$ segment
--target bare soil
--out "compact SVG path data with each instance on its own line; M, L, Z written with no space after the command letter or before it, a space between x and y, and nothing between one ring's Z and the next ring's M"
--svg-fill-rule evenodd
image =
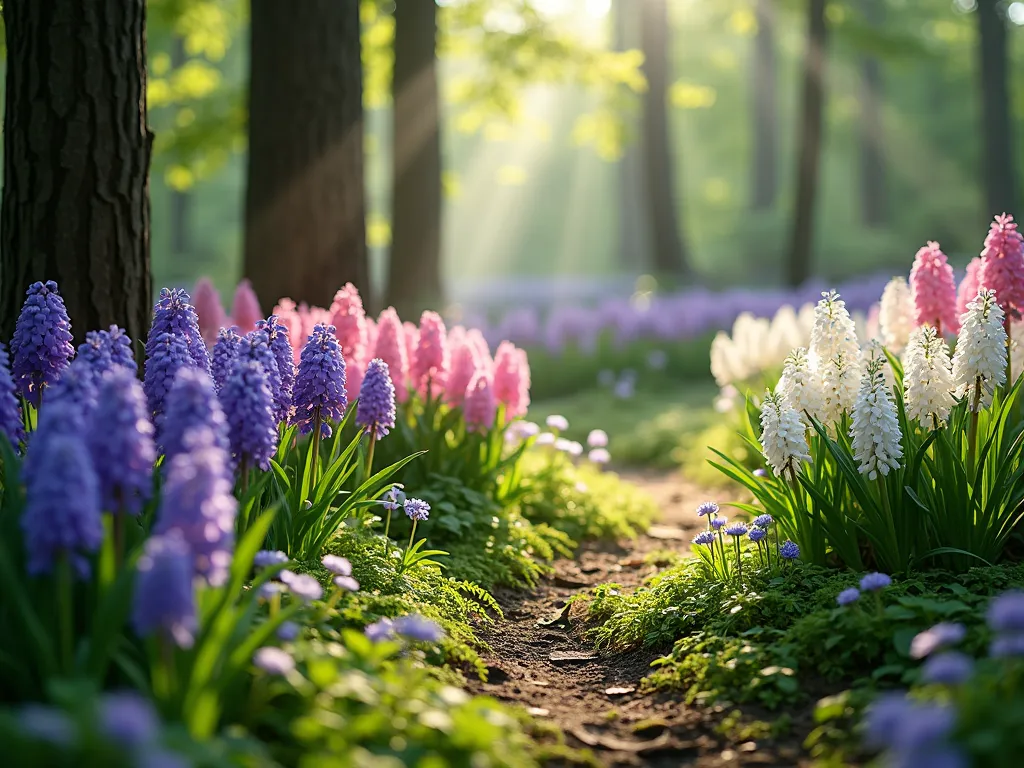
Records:
M635 541L587 544L579 550L575 559L555 562L555 572L532 591L498 591L495 596L504 610L504 618L481 637L493 650L484 657L489 669L488 682L472 681L470 690L525 707L536 717L557 724L573 747L590 748L603 766L681 766L809 766L797 743L738 741L720 727L729 710L691 708L671 696L639 694L640 683L650 670L650 663L669 649L640 650L627 653L597 652L584 636L585 606L570 603L570 599L601 583L615 582L631 590L658 569L646 556L660 550L689 551L689 541L701 526L693 510L707 495L677 476L635 475L627 477L653 494L663 513L660 521Z

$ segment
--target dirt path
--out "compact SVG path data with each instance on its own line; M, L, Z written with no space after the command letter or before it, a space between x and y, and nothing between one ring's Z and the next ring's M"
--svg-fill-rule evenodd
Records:
M645 557L658 550L688 551L688 542L701 526L693 511L706 495L674 476L630 476L655 496L663 512L661 521L635 542L584 546L575 560L557 561L554 574L531 592L504 591L496 594L506 617L482 637L493 649L485 659L489 667L488 683L472 682L471 690L526 707L534 716L552 721L564 731L573 747L590 747L604 766L700 767L750 765L796 766L801 762L795 750L764 750L752 741L736 743L715 732L724 712L692 709L668 697L639 695L636 689L659 652L637 651L624 654L597 653L582 636L583 612L580 606L567 606L570 598L598 584L615 581L630 589L657 570Z

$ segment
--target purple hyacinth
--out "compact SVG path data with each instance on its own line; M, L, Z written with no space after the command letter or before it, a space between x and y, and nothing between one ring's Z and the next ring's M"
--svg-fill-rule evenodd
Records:
M105 374L99 390L99 403L93 413L85 438L98 476L102 508L107 511L138 515L144 503L150 498L152 486L152 471L156 456L154 441L154 429L148 415L145 395L134 373L126 368Z
M146 346L147 356L144 375L144 390L146 394L150 412L158 432L161 431L166 399L179 370L193 366L185 337L175 334L165 333L155 337L152 335Z
M1024 656L1024 633L1016 632L996 635L991 642L989 652L991 657L995 658L1016 657Z
M63 300L54 281L32 283L27 292L27 297L22 307L11 342L13 361L12 373L19 392L29 403L38 408L40 404L43 389L55 383L68 365L74 353L70 320Z
M153 536L147 540L144 552L137 564L138 573L133 604L132 622L135 630L140 636L146 637L156 633L171 640L181 648L192 647L197 626L196 608L193 581L193 557L189 546L179 529Z
M753 522L754 526L759 528L766 529L774 523L774 520L772 516L768 514L763 514L756 517Z
M153 319L146 345L146 360L152 358L163 334L173 334L184 339L192 365L208 372L210 371L210 362L209 355L198 325L198 317L187 292L182 289L171 289L163 288L154 307Z
M987 611L987 623L994 632L1024 632L1024 592L1016 591L1010 591L1000 595L992 600Z
M47 394L47 407L60 403L68 403L81 410L83 419L87 422L98 403L98 390L99 376L86 361L76 359L62 374L60 379L49 388Z
M973 659L962 653L955 651L947 651L930 657L924 664L921 671L922 678L925 682L952 685L964 682L972 675L974 663Z
M408 639L423 642L439 642L444 636L444 632L436 623L419 615L414 614L395 618L392 624L394 632Z
M119 746L130 748L140 747L153 741L159 729L159 718L150 700L135 691L120 691L107 694L100 700L98 716L99 726L104 733Z
M267 319L256 324L256 329L267 332L270 342L270 346L276 359L281 382L281 389L286 399L289 411L295 380L294 352L290 340L288 327L281 323L277 315L272 314Z
M857 588L851 587L840 592L836 600L838 605L843 606L849 605L859 600L861 593Z
M217 340L213 348L213 354L211 366L211 372L215 389L218 394L223 388L232 369L234 362L238 355L242 337L232 328L221 328L218 332Z
M693 540L693 544L698 545L710 545L714 543L716 539L715 535L712 531L706 530L697 534L697 535Z
M914 658L919 659L929 655L939 649L960 643L966 636L966 629L962 623L940 622L929 629L916 635L911 644L910 654Z
M334 326L316 324L301 354L293 396L295 411L294 418L303 434L311 432L319 416L321 427L321 436L328 437L331 433L330 421L341 421L347 407L345 366L340 347L336 339Z
M77 727L68 715L54 707L30 703L22 706L18 711L17 723L22 733L33 739L53 746L65 748L72 746L77 738Z
M367 638L376 643L382 641L389 640L394 637L394 629L393 622L387 618L383 618L375 622L366 626L364 631Z
M890 586L892 582L891 577L885 574L876 572L872 572L865 575L860 582L860 589L865 592L874 591L878 591L886 587Z
M263 365L253 360L246 360L239 357L220 395L227 423L231 450L236 466L258 467L263 470L268 470L277 446L277 423L274 416L273 401Z
M431 509L429 504L421 499L412 498L405 501L404 506L404 510L409 519L418 522L427 520Z
M394 426L396 417L395 389L391 379L387 363L380 359L372 359L368 365L359 393L355 423L378 440L387 435Z
M28 558L27 569L33 575L50 573L61 558L67 557L79 577L87 578L90 570L86 555L96 552L102 543L104 532L100 508L99 483L86 447L80 437L64 434L53 434L41 441L33 440L29 450L33 455L35 469L26 490L26 501L21 520Z
M226 418L209 375L197 368L181 368L177 374L166 399L165 417L160 436L161 447L165 458L165 465L175 456L185 451L184 439L186 434L197 427L209 427L216 445L226 451L230 448Z
M752 542L757 543L765 539L768 534L764 528L754 527L748 532L748 537Z
M19 450L20 443L24 441L25 435L22 415L16 392L16 388L10 371L8 354L5 346L0 343L0 432L8 439L15 451Z
M290 411L290 392L286 395L283 390L277 359L271 348L269 336L265 330L254 330L246 335L239 346L238 355L241 360L252 360L260 363L264 371L268 388L272 397L273 413L275 424L286 421Z
M799 558L800 554L800 550L798 545L791 541L788 540L783 543L780 550L780 554L782 558L792 560Z
M21 478L26 487L30 486L43 463L42 458L46 455L45 445L53 438L59 436L71 436L84 442L86 420L82 408L76 403L69 400L54 402L48 402L45 408L39 410L37 428L28 437L28 445L22 467Z
M226 453L214 444L216 439L207 427L191 430L185 437L185 452L179 454L170 461L163 490L163 498L155 529L157 535L179 530L192 551L195 572L205 577L212 586L219 586L225 582L232 557L237 506Z
M78 347L76 360L86 360L98 374L102 374L117 366L122 366L130 369L133 373L137 371L137 365L132 350L130 338L116 325L111 325L109 330L90 331L86 335L86 341Z

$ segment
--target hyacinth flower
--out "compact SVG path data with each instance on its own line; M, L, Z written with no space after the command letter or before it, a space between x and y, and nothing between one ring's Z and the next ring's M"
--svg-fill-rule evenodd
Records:
M239 283L234 294L232 306L232 322L244 335L256 328L256 323L264 316L261 310L258 299L248 279L242 279Z
M266 372L261 363L240 357L236 362L220 396L220 400L224 409L232 455L240 476L243 492L247 489L249 470L255 467L265 471L270 468L270 460L276 451L278 434L273 401Z
M359 394L356 413L356 424L365 431L369 438L366 460L365 474L367 478L371 477L375 442L386 436L395 425L396 419L395 392L386 362L375 358L369 364Z
M196 283L193 292L195 310L201 335L208 347L212 347L216 341L219 329L226 324L227 317L218 292L210 280L206 277L200 277Z
M162 338L164 334L173 334L184 340L190 362L194 366L209 372L210 368L209 354L198 325L198 318L190 300L188 293L181 289L172 290L164 287L154 308L154 314L145 349L147 361L153 358L157 347L163 344Z
M471 381L467 389L463 409L467 431L471 432L486 431L493 427L497 413L497 402L490 372L485 370L478 370Z
M143 384L153 422L159 435L162 424L166 398L178 372L184 368L193 367L186 339L182 336L172 333L163 333L156 337L150 336L147 346L147 357L144 374Z
M454 331L449 338L451 349L450 368L445 393L445 400L448 405L454 407L459 407L463 404L469 384L478 368L482 367L476 346L469 341L464 331L458 335Z
M409 321L402 322L403 338L408 366L410 382L414 391L417 388L415 379L413 377L413 371L415 366L420 334L420 330L416 325Z
M212 353L211 372L215 390L219 394L227 380L235 360L238 356L242 338L234 328L221 328L218 332Z
M337 339L347 362L364 359L368 345L367 321L362 300L357 289L352 283L348 283L337 291L329 311L331 316L330 324L334 326Z
M898 414L888 385L883 374L883 368L887 363L885 357L878 354L870 358L857 401L854 407L850 432L854 457L858 461L860 473L867 475L870 480L876 480L880 472L883 478L892 470L899 469L903 455Z
M15 452L19 452L21 444L25 441L25 428L22 411L17 398L16 387L10 371L8 354L5 346L0 343L0 431L8 440Z
M86 440L98 478L102 509L113 515L114 547L116 562L120 564L124 549L124 534L125 516L137 517L151 494L153 465L157 457L154 442L154 428L149 418L145 395L135 375L126 368L105 375L99 390L99 403L93 413L86 436Z
M181 531L176 529L162 535L154 535L147 540L144 551L137 564L138 576L136 582L131 623L141 637L156 635L159 643L172 642L179 647L187 649L192 647L198 626L194 585L194 558L188 543Z
M503 422L511 421L526 414L530 401L529 391L530 387L530 371L525 351L506 341L500 344L495 354L493 377L495 396L503 411ZM606 445L595 445L594 448L604 448Z
M982 264L982 258L979 256L971 260L966 267L966 273L958 288L956 312L959 319L967 311L967 305L975 299L981 286L980 279L980 275Z
M927 325L916 329L911 334L906 353L904 383L905 390L904 397L907 419L917 419L924 429L938 429L944 426L956 402L952 393L954 389L949 351L945 341L933 327Z
M135 373L138 369L133 353L130 339L125 332L116 325L110 325L109 330L91 331L86 334L86 341L79 346L76 361L83 360L88 362L93 370L100 376L116 367L124 367Z
M166 400L166 416L161 436L161 449L165 459L165 469L174 457L186 451L186 435L192 430L205 427L210 430L216 446L227 452L230 447L227 421L210 376L197 368L184 368L178 372Z
M792 407L788 407L777 393L766 391L762 406L760 420L762 428L761 447L765 459L777 477L787 477L796 487L798 483L797 472L800 461L811 461L807 442L806 427L799 414Z
M397 313L393 308L388 308L381 313L376 327L377 333L373 356L382 360L387 363L390 371L398 402L403 403L408 399L408 390L406 384L409 369L408 360L408 354L405 344L405 332Z
M280 322L278 317L272 314L265 320L259 321L256 325L256 330L266 332L269 338L270 346L276 360L280 381L281 393L285 401L284 415L281 420L286 421L290 418L292 393L294 388L295 374L294 354L290 340L288 328Z
M781 399L781 404L795 411L804 421L805 425L809 427L811 418L821 419L824 405L824 395L821 378L818 372L811 369L806 348L798 347L787 356L784 362L783 372L776 387L776 392Z
M273 309L273 315L277 317L281 326L287 329L289 342L293 353L293 364L297 365L303 344L308 334L305 334L301 316L294 301L289 298L282 298Z
M959 322L955 313L956 301L956 285L952 268L948 263L946 255L942 252L937 242L930 241L916 253L909 280L915 322L918 326L928 324L936 328L940 335L956 333L959 328Z
M447 340L447 331L444 321L436 312L424 311L421 316L419 329L416 336L415 355L410 357L410 376L420 394L429 402L433 400L444 391L450 366L450 353Z
M291 407L291 391L285 392L276 356L271 347L269 335L265 330L258 329L248 333L239 344L238 353L238 360L251 360L260 363L266 377L266 383L272 398L273 406L273 417L276 424L286 421L290 413Z
M912 297L909 285L904 277L894 277L885 287L880 300L878 320L882 342L889 351L896 355L901 354L909 341L910 334L915 326Z
M56 382L67 367L74 353L70 320L63 300L54 281L33 283L28 289L26 298L18 318L10 346L12 357L12 374L20 395L35 408L39 408L43 390Z
M316 483L320 439L331 435L330 421L341 421L347 407L345 362L332 326L317 324L302 350L293 395L294 418L303 434L312 433L309 458L312 463L311 476Z

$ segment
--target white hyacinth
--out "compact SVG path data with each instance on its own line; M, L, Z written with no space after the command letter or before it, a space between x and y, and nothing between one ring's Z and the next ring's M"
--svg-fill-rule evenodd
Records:
M907 280L902 277L894 277L886 286L882 294L879 307L879 324L882 343L895 355L899 355L906 347L915 324L912 314L913 307L910 290Z
M782 476L787 469L794 481L799 461L811 461L806 438L805 425L796 410L785 405L780 396L769 391L766 395L762 406L760 422L762 427L761 444L764 457L776 476Z
M863 376L858 356L852 360L845 352L840 352L833 358L824 362L818 370L822 384L822 402L819 420L826 424L836 423L854 407Z
M945 341L932 326L926 325L914 330L910 335L905 357L905 372L904 377L906 413L909 419L917 419L925 429L937 429L944 426L956 401L952 394L954 388L949 351Z
M743 380L747 376L747 372L732 340L724 331L719 331L713 339L710 352L711 371L719 387L724 387Z
M823 403L823 396L820 377L811 369L805 348L799 347L792 351L785 361L782 375L777 385L776 390L785 406L793 409L809 424L808 416L820 419Z
M1005 383L1007 360L1007 337L1003 325L1004 313L997 303L994 291L982 288L975 299L967 305L967 312L961 317L961 326L952 363L952 372L955 394L958 398L967 397L970 409L976 412L991 405L995 389Z
M839 295L832 291L824 294L816 306L809 350L809 355L812 366L824 366L825 362L831 360L842 354L848 366L860 366L860 348L855 324Z
M884 358L873 356L868 365L853 411L851 431L852 443L855 458L859 463L859 471L871 480L875 480L880 472L884 477L892 470L899 468L902 456L901 437L897 411L883 373Z

